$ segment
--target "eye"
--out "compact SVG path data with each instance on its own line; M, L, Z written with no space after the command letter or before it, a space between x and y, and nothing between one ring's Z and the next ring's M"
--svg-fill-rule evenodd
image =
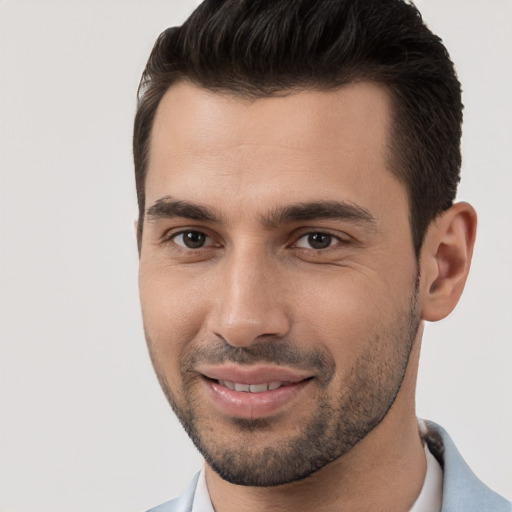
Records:
M294 243L295 247L318 250L326 249L340 242L340 238L325 232L311 232L299 238L295 244Z
M185 230L187 231L182 231L173 235L170 239L179 246L184 248L191 249L199 249L205 247L209 247L214 245L214 241L209 236L202 232L193 230Z

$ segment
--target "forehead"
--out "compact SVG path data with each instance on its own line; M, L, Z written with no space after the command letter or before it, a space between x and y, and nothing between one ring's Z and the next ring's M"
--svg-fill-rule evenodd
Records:
M390 118L390 103L388 94L384 87L374 83L366 82L350 84L338 89L325 91L315 90L283 91L274 95L251 99L240 97L230 93L216 93L183 81L170 87L163 97L157 110L152 131L152 145L160 148L159 141L167 146L171 138L179 138L181 144L193 145L194 149L207 150L209 145L226 144L264 144L285 145L302 148L320 144L335 150L339 147L341 137L346 145L353 144L384 142L381 138L387 135L381 128L386 127Z
M324 91L314 90L286 91L274 96L250 99L208 91L186 82L181 82L172 86L163 97L156 114L151 137L149 165L146 181L146 205L165 195L193 194L195 200L223 201L222 194L227 188L242 195L250 193L251 197L268 197L285 193L298 196L301 201L306 193L316 199L334 189L362 197L378 193L378 182L384 180L402 188L388 168L388 138L391 120L390 99L386 90L377 84L366 82L348 85L336 90Z

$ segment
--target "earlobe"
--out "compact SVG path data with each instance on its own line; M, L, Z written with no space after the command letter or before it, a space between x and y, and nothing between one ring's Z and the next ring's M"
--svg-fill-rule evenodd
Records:
M476 234L477 216L472 206L467 203L457 203L434 220L428 230L423 245L421 257L423 294L422 307L422 319L430 321L440 320L450 314L458 302L463 290L469 272Z

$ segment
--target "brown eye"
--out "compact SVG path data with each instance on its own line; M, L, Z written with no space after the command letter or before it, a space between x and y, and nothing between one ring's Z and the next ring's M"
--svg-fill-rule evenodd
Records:
M303 236L299 239L295 245L296 247L309 249L320 250L328 248L337 243L340 242L339 238L335 236L328 233L320 232L312 232Z
M308 235L308 242L312 248L317 249L322 249L326 248L330 246L332 242L332 236L324 233L312 233Z
M190 249L197 249L202 248L206 246L211 245L212 241L205 233L199 231L189 230L178 233L171 238L178 245Z

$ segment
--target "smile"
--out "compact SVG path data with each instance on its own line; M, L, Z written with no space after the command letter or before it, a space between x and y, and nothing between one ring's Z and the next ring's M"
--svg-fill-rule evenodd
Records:
M241 366L228 364L220 366L204 366L198 369L202 379L205 395L213 408L222 415L234 418L265 418L290 409L301 396L304 400L314 389L313 385L314 376L301 371L288 368L269 366Z
M266 383L256 384L245 384L228 381L220 380L217 382L222 386L223 386L233 391L251 393L260 393L268 391L272 391L277 389L283 386L285 386L290 383L275 381Z

